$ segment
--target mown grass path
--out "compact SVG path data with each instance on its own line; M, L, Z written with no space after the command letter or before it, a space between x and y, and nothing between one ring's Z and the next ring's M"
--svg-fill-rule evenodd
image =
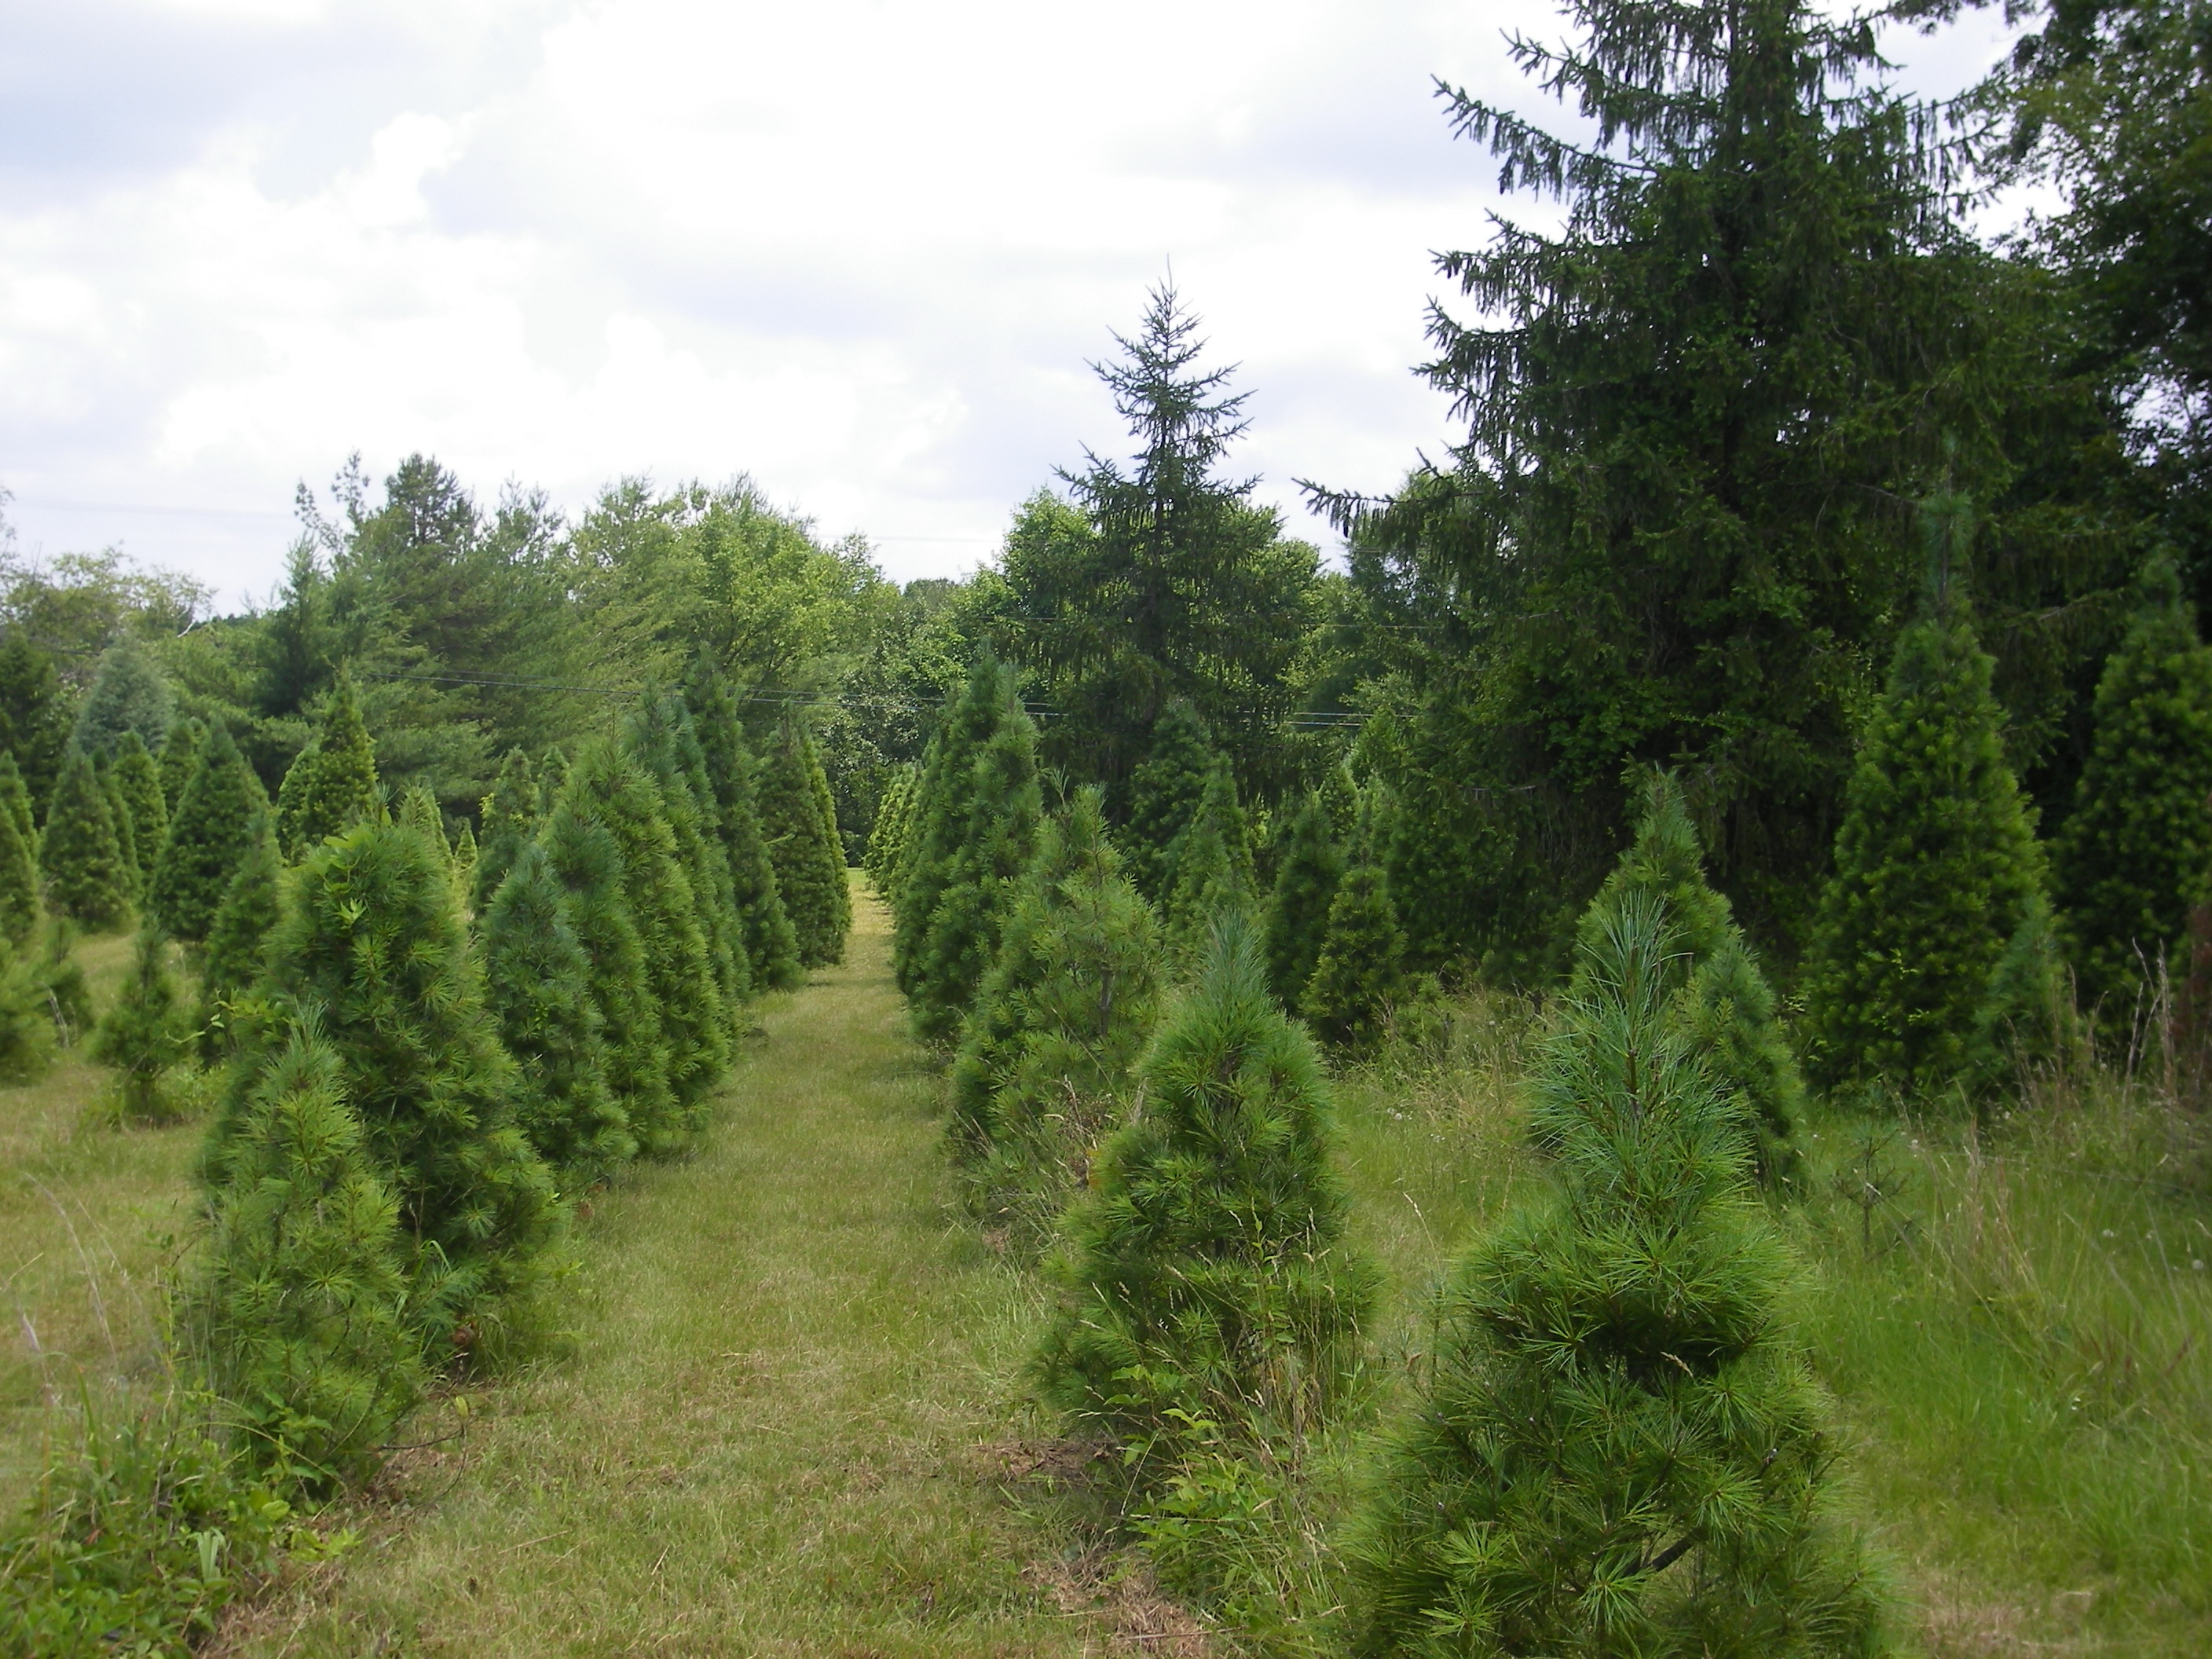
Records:
M224 1648L242 1654L882 1656L1078 1654L1103 1646L1088 1615L1065 1613L1024 1569L1041 1542L998 1490L1002 1448L1020 1428L1017 1369L1036 1312L1033 1283L982 1249L949 1210L933 1078L905 1036L882 910L860 894L847 964L764 1009L765 1036L738 1070L696 1157L647 1170L599 1200L581 1239L582 1282L566 1292L577 1346L573 1356L471 1399L464 1437L402 1461L360 1547L324 1575L267 1600L228 1632ZM461 1427L449 1405L429 1431Z

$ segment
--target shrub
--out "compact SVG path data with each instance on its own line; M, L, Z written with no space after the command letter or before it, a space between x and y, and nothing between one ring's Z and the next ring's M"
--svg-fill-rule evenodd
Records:
M807 968L827 966L842 960L850 915L843 854L833 821L822 811L828 788L811 738L796 719L787 720L767 750L760 781L758 811L781 900L793 927L800 963Z
M58 913L95 931L109 931L121 927L131 915L132 885L110 804L90 754L77 749L66 760L48 815L38 859L46 880L47 903Z
M1329 919L1331 904L1345 871L1345 854L1329 805L1318 792L1308 792L1291 821L1266 910L1265 935L1271 986L1285 1008L1298 1008L1318 961Z
M149 907L154 920L172 937L197 944L204 941L230 881L247 854L270 805L264 790L226 731L218 726L202 747L198 764L179 801L149 886Z
M323 841L377 813L381 799L373 741L364 724L350 676L340 674L326 702L316 737L300 752L280 785L276 805L276 833L283 855L295 862Z
M168 963L169 944L155 929L146 927L138 934L131 969L112 1007L95 1026L89 1051L93 1059L117 1071L119 1111L127 1121L162 1121L182 1115L178 1097L171 1084L171 1073L187 1060L192 1031L179 983Z

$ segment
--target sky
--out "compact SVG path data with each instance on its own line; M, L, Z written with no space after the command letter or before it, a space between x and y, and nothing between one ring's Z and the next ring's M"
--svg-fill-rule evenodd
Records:
M1381 492L1452 439L1444 399L1418 377L1436 250L1482 245L1491 211L1540 216L1537 204L1498 199L1486 155L1448 133L1432 78L1553 119L1504 53L1504 32L1559 33L1549 5L1389 0L0 0L0 483L20 557L110 548L207 581L228 608L266 599L295 533L295 484L324 485L354 451L379 478L410 452L434 453L489 502L507 482L542 488L573 514L618 476L718 482L742 472L831 538L858 532L894 578L960 574L990 558L1018 503L1092 450L1119 454L1125 434L1091 369L1169 274L1249 398L1250 432L1232 459L1299 532L1329 548L1294 481ZM1939 94L1971 82L2002 48L2002 26L1984 12L1935 38L1891 40L1908 84Z

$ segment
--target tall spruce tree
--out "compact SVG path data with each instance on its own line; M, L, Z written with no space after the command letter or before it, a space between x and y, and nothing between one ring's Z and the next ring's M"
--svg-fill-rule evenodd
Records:
M1809 1070L1829 1089L1877 1079L1924 1099L1948 1096L1977 1066L1978 1036L1996 1023L1992 996L2022 994L2021 956L2048 927L2042 854L2002 744L2002 714L1991 691L1992 659L1979 648L1961 585L1969 508L1961 496L1932 497L1923 511L1929 558L1929 599L1922 615L1899 635L1884 695L1866 725L1836 839L1834 872L1824 890L1806 981Z
M1856 1539L1835 1515L1831 1492L1835 1439L1828 1407L1786 1314L1796 1267L1752 1190L1730 1103L1672 1015L1680 977L1666 903L1637 887L1582 938L1578 974L1534 1078L1537 1138L1559 1148L1551 1196L1515 1212L1452 1272L1415 1401L1394 1432L1348 1551L1354 1570L1354 1652L1364 1658L1468 1654L1806 1655L1859 1659L1891 1650L1882 1598Z
M47 816L39 856L48 905L56 912L96 933L122 927L132 911L131 882L110 805L90 754L81 749L73 750L65 762Z
M1297 1009L1317 963L1328 924L1332 902L1346 869L1345 852L1329 805L1318 791L1308 792L1291 821L1265 913L1265 934L1270 982L1285 1008Z
M131 824L133 860L139 868L143 880L149 879L167 836L168 815L157 762L135 730L124 732L113 745L112 769L116 790L123 802Z
M135 1121L161 1121L177 1115L176 1098L170 1084L172 1073L188 1060L193 1030L179 981L168 962L169 943L154 929L145 928L138 935L130 971L110 1008L95 1026L90 1048L91 1057L118 1072L118 1100L122 1116Z
M1248 825L1226 756L1216 756L1194 816L1170 847L1166 862L1169 886L1164 914L1170 944L1180 963L1192 967L1205 956L1214 922L1227 910L1249 913L1255 906L1255 880Z
M2161 554L2143 574L2139 610L2122 645L2107 661L2096 693L2092 748L2079 779L2073 807L2052 848L2054 887L2081 997L2122 1029L2182 945L2191 914L2212 891L2212 653L2200 641L2171 557Z
M205 739L205 728L199 720L187 717L173 721L160 750L159 759L161 784L167 815L174 815L185 789L198 766L200 746Z
M199 1024L203 1054L212 1060L229 1052L243 1036L244 1000L262 975L268 939L279 917L283 865L272 824L264 813L247 850L226 889L210 927L201 962Z
M1406 941L1379 852L1382 824L1372 793L1362 802L1352 860L1332 898L1318 955L1299 1006L1318 1036L1333 1045L1355 1054L1371 1049L1382 1035L1388 1012L1406 993Z
M164 741L173 718L173 696L165 678L144 648L126 634L102 653L92 682L78 709L72 743L95 754L112 754L125 732L135 732L149 750Z
M827 788L811 737L797 719L788 719L768 745L760 780L757 809L781 896L793 927L802 965L812 969L842 961L850 914L843 856L832 819L826 822L821 807Z
M804 980L795 933L776 884L775 867L762 831L754 786L755 766L727 681L702 658L689 684L687 697L694 712L694 725L712 792L732 880L732 900L738 914L741 937L756 990L790 989Z
M1376 1274L1346 1242L1347 1193L1334 1166L1333 1102L1311 1041L1274 1004L1255 931L1233 915L1224 921L1194 987L1166 1016L1143 1064L1144 1111L1103 1146L1090 1188L1068 1213L1051 1271L1060 1305L1034 1361L1045 1399L1077 1426L1131 1449L1169 1443L1201 1419L1234 1433L1305 1430L1326 1413L1343 1382L1375 1291Z
M341 674L332 687L315 738L301 752L280 785L276 805L276 833L284 856L295 861L324 840L375 814L381 799L373 741L366 727L350 676Z
M218 726L202 747L198 765L183 793L149 884L149 907L154 920L172 937L193 943L204 941L230 880L249 850L270 803L258 778L240 754L227 730Z
M1034 1243L1084 1181L1094 1146L1133 1091L1133 1068L1152 1030L1160 994L1158 930L1149 908L1124 875L1106 831L1102 791L1094 786L1079 790L1066 812L1041 828L1034 855L1009 908L998 953L969 1020L951 1077L954 1144L967 1170L975 1206L988 1223L1012 1228Z
M525 846L485 911L480 937L489 1000L503 1043L521 1070L518 1121L541 1156L574 1185L603 1178L635 1157L638 1146L608 1082L603 1017L592 992L592 963L568 917L568 900L544 847L533 842Z
M1136 765L1129 780L1127 813L1120 837L1127 853L1131 876L1144 896L1157 907L1167 906L1173 892L1173 848L1196 815L1213 769L1215 752L1210 731L1187 701L1171 702L1154 726L1146 757Z
M35 932L40 914L35 832L30 829L31 816L24 783L11 756L0 753L0 938L18 947L27 943Z
M975 795L976 756L998 729L1007 707L1017 700L1012 672L986 657L976 659L958 696L951 702L927 748L914 825L908 835L902 870L895 898L894 973L901 989L911 998L921 983L927 945L934 916L969 826Z
M511 749L502 763L493 787L481 803L482 831L477 841L477 854L471 884L472 906L480 915L488 911L490 902L525 847L532 838L542 818L535 771L526 752Z

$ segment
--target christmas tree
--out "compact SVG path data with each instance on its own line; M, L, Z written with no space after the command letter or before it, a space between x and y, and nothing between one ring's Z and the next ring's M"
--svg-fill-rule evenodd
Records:
M149 884L149 905L154 920L173 938L196 943L204 941L228 884L250 848L262 816L270 810L266 793L225 729L217 726L202 747L198 764L180 799Z
M58 1025L46 976L38 958L0 939L0 1081L15 1085L33 1082L44 1076L52 1063L58 1038Z
M117 739L112 753L112 775L131 826L131 856L143 879L150 876L167 837L168 813L157 763L136 731L126 731Z
M282 863L273 829L265 813L258 821L250 846L227 887L210 927L201 964L201 1005L198 1018L203 1054L212 1061L237 1043L241 1001L261 977L267 939L279 916Z
M775 867L762 832L753 784L754 768L728 683L702 661L694 674L687 695L694 712L694 724L732 878L732 900L739 919L739 934L756 990L790 989L804 981L796 935L776 883Z
M12 753L0 752L0 805L13 816L19 834L27 847L34 849L40 838L28 782Z
M161 1121L179 1115L170 1074L187 1059L193 1032L178 981L168 963L169 943L149 927L138 934L131 971L109 1011L95 1026L89 1051L94 1060L117 1071L120 1115L131 1121Z
M198 766L200 748L204 739L205 729L197 719L183 718L173 723L159 753L160 775L167 814L173 817L186 786Z
M35 832L29 830L30 816L27 793L12 757L0 753L0 938L18 947L28 941L35 932L40 914Z
M114 830L128 893L134 908L143 897L144 878L137 854L134 823L109 757L104 754L94 754L94 771Z
M317 735L298 756L280 785L276 805L276 833L283 856L296 862L314 845L377 813L381 799L373 742L363 721L350 676L339 676L325 706Z
M1378 815L1371 796L1362 803L1352 860L1333 896L1316 963L1302 999L1301 1010L1322 1041L1355 1054L1371 1049L1382 1034L1389 1010L1406 994L1405 940L1380 857Z
M659 787L678 857L694 892L723 1016L735 1041L737 1006L751 994L750 975L734 901L733 884L699 744L686 706L679 696L649 693L633 713L629 737L633 753Z
M542 821L535 771L527 756L519 749L510 750L501 767L491 792L483 798L481 807L482 834L477 838L477 854L471 888L473 908L479 915L487 912L492 897Z
M1320 956L1334 895L1346 871L1344 851L1329 805L1318 792L1309 792L1290 823L1266 911L1265 934L1271 985L1285 1008L1298 1008Z
M1188 702L1170 702L1155 725L1147 756L1131 774L1128 817L1121 837L1128 856L1131 876L1144 896L1156 906L1167 906L1172 896L1175 872L1172 849L1194 820L1213 771L1216 757L1209 731Z
M825 822L821 805L827 789L811 738L798 719L788 719L768 748L761 774L758 802L760 822L775 872L777 889L793 927L801 964L811 969L842 961L850 910L843 855L831 822Z
M46 883L47 902L54 911L97 933L121 927L131 912L131 881L111 807L91 756L82 749L73 750L66 760L49 811L38 859Z
M112 754L125 732L135 732L149 750L164 741L172 720L173 700L167 683L155 663L137 642L125 635L102 653L91 684L79 707L72 744L95 755Z
M988 659L978 659L957 698L950 704L928 746L913 820L903 852L903 867L895 895L894 971L899 988L911 997L921 982L925 951L936 909L969 830L975 794L976 756L999 727L1006 709L1018 702L1012 674Z
M910 764L892 769L878 802L878 811L864 864L872 888L881 896L891 895L902 862L907 832L920 782L919 770Z
M1210 948L1210 936L1216 920L1227 910L1249 911L1255 902L1255 881L1247 824L1226 757L1214 757L1194 813L1167 851L1168 897L1164 915L1170 946L1179 965L1194 965Z

